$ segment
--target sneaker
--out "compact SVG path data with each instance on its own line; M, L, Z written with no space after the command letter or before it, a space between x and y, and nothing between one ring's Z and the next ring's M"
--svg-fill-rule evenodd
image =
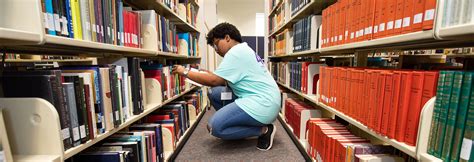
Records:
M268 129L266 133L258 137L257 147L259 150L266 151L270 150L272 146L274 137L276 131L276 127L272 124L268 124L270 125L267 125Z

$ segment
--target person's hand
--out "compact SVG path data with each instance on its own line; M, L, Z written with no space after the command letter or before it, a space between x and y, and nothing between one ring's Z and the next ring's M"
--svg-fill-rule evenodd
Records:
M174 65L173 68L172 73L176 73L180 75L184 75L185 67L180 65Z

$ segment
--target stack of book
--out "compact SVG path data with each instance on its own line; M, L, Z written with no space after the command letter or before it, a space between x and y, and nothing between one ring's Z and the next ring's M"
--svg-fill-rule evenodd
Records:
M316 118L321 117L321 111L316 109L309 105L308 105L302 101L293 98L289 98L284 101L284 109L283 109L285 116L285 120L292 129L297 138L302 139L306 139L305 133L307 129L306 125L307 121L311 118Z
M353 135L345 126L336 122L335 120L326 118L310 118L307 126L308 130L308 138L309 146L307 151L310 156L317 161L336 161L340 162L347 161L345 162L358 161L393 161L398 162L409 161L413 161L413 159L399 152L390 146L374 145L370 143L370 141L364 138Z

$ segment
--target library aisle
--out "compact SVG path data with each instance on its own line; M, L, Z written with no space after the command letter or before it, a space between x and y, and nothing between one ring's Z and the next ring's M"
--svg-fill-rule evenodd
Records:
M187 161L206 161L210 160L217 161L234 161L238 159L240 161L305 161L303 156L291 139L289 135L285 130L279 120L274 122L277 130L272 149L268 151L260 151L256 149L257 138L253 138L242 140L225 141L212 136L208 132L206 128L207 121L216 111L212 108L205 112L205 114L192 134L174 161L180 162Z
M0 0L0 162L125 162L250 161L368 162L474 162L474 0L28 0ZM213 120L214 136L207 132L208 120L215 114L222 114ZM227 103L229 109L216 111L211 106L211 101L216 105ZM208 93L216 87L224 85L232 90L216 88L218 93ZM247 139L231 140L250 136L260 136ZM275 135L272 126L265 123L273 123L277 131ZM220 129L230 125L232 129Z

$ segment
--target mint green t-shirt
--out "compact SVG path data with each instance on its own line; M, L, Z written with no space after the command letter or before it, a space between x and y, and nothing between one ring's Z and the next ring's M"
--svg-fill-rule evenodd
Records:
M263 124L270 124L275 120L279 112L281 105L281 97L279 89L273 78L264 65L263 60L245 43L241 43L236 45L229 50L224 57L221 63L214 73L219 76L228 81L230 87L238 98L235 100L236 104L252 117Z

